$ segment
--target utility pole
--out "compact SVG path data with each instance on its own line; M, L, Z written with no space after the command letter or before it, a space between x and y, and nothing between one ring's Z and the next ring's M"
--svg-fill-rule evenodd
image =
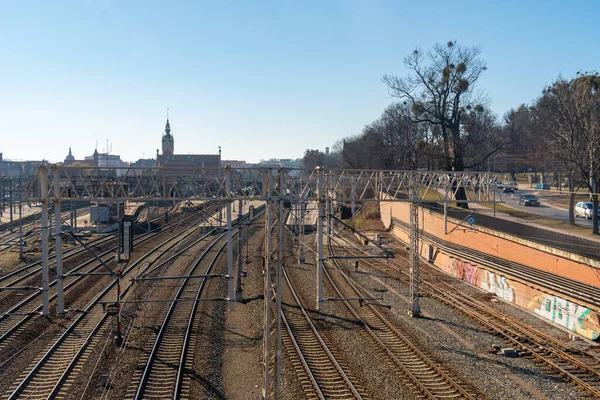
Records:
M444 207L444 234L448 234L447 229L447 213L448 209L447 206L448 206L447 202L445 202L443 203Z
M5 179L0 179L1 187L0 186L1 191L1 195L2 197L0 199L1 204L0 207L0 217L2 217L4 212L6 199L5 197L5 193L6 179L4 178Z
M151 203L149 200L147 203L147 233L149 234L151 231L151 216L150 218L151 212Z
M284 222L283 217L284 202L283 198L286 193L284 185L285 182L283 169L279 169L279 176L280 180L279 191L279 248L278 260L275 264L275 277L276 281L274 290L276 298L276 363L275 398L279 400L280 396L282 371L282 348L281 325L282 315L281 300L282 300L281 285L284 252L283 241Z
M263 330L264 352L263 358L264 366L263 374L264 380L262 394L264 399L268 399L270 391L271 379L271 370L270 366L271 352L271 345L270 336L272 315L271 314L271 285L270 281L271 269L271 253L272 249L271 232L271 208L272 202L271 198L272 194L271 183L271 170L267 168L263 182L263 193L265 196L266 202L265 228L266 238L264 282L264 303L265 307L264 312L264 332Z
M238 229L237 252L237 276L236 289L235 293L236 301L243 301L242 282L242 234L243 232L242 227L243 205L243 201L241 198L238 203ZM248 223L246 223L246 231L247 229Z
M60 172L58 167L53 167L54 179L54 205L55 227L55 253L57 281L57 311L59 316L64 315L63 272L62 247L62 232L61 211Z
M325 202L325 232L328 236L330 233L330 219L329 215L330 203L329 199L326 199Z
M306 213L305 211L307 203L303 202L302 201L299 205L300 217L300 243L304 243L305 227L304 222L304 218ZM305 264L304 246L301 245L300 248L299 263L301 264Z
M73 201L69 201L70 220L71 231L72 230L74 234L75 233L74 228L74 214L73 205Z
M351 182L351 217L354 217L356 209L355 199L356 197L356 180L354 176L355 175L352 175Z
M249 230L250 226L249 226L253 219L254 215L250 216L250 208L252 207L252 211L253 210L253 206L250 206L249 207L249 217L251 217L251 218L246 226L244 230L245 232L246 253L246 263L248 263L250 262L249 257Z
M281 168L279 171L279 206L278 229L278 251L279 249L278 256L279 260L283 260L283 228L284 230L283 212L284 206L283 197L285 193L284 184L284 180L283 171Z
M497 183L494 181L492 188L493 188L493 216L496 217L496 197L495 197L497 189Z
M410 292L409 315L413 317L420 317L419 290L419 233L418 228L419 224L418 211L418 204L416 201L418 197L416 181L414 183L414 177L411 177L411 187L410 218L410 263L411 277Z
M330 209L329 213L330 227L330 234L332 237L335 233L335 219L332 217L336 217L335 216L334 199L332 194L332 198L330 200Z
M38 171L39 177L40 195L41 209L41 222L42 250L41 248L42 256L42 312L44 316L49 316L48 276L49 275L48 268L48 186L47 167L43 165L40 166Z
M53 203L51 207L50 203L48 198L48 210L49 214L48 225L49 225L48 230L48 239L51 240L52 238L52 219L53 205L54 207Z
M324 266L323 249L323 234L324 212L324 198L325 200L323 189L323 168L318 168L318 181L317 185L318 195L318 209L317 232L317 245L318 249L317 260L317 282L316 305L316 309L320 311L323 298L323 270Z
M266 270L264 275L265 279L265 301L264 350L264 379L262 395L264 399L279 399L282 380L282 354L281 331L281 285L283 248L279 245L279 259L275 260L271 257L273 252L271 231L272 225L272 216L276 202L273 198L272 171L268 169L263 185L267 191L263 193L266 200L266 243L265 262ZM282 185L284 181L281 168L279 174L279 206L280 210L278 223L281 239L282 220L281 216L282 196L285 192Z
M297 210L298 232L300 241L299 242L299 249L298 264L304 264L305 260L303 242L304 244L304 213L303 208L305 204L300 198L297 202ZM301 195L301 183L299 180L298 185L298 194Z
M77 230L77 216L75 211L73 211L73 216L74 220L73 221L73 225L72 225L74 228L73 232L74 234ZM73 201L71 198L70 203L72 210L73 208Z
M9 203L10 208L9 212L10 218L10 232L12 233L14 232L13 225L13 179L9 179Z
M24 261L23 252L23 245L22 214L22 194L21 192L21 196L19 199L19 257L20 261Z
M234 311L235 300L234 283L233 258L232 227L232 210L231 187L231 168L228 164L225 168L226 207L226 211L227 223L226 227L227 231L227 265L228 277L229 305L230 311Z

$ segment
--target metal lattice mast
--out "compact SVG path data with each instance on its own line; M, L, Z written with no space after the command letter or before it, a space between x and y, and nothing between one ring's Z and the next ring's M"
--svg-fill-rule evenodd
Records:
M42 266L42 311L44 316L49 316L49 310L48 281L49 278L48 263L48 182L47 167L41 166L38 171L39 175L39 184L41 208L41 234L42 238L41 242L42 250L41 248Z
M282 348L281 325L282 318L281 317L282 312L281 303L281 283L284 254L283 240L284 222L284 202L283 197L286 192L285 185L284 172L281 168L279 171L279 215L278 220L279 246L278 261L275 266L276 270L274 286L274 292L276 307L276 330L275 334L276 344L276 374L274 382L275 384L275 399L279 399L282 386L282 354L283 356Z
M238 203L238 224L239 232L238 230L237 251L237 275L235 293L236 301L241 302L243 299L243 294L242 277L243 273L242 262L242 238L243 228L245 228L246 234L247 236L247 231L249 223L247 221L244 227L242 224L242 216L244 215L243 208L243 200L239 198Z
M281 340L281 299L280 295L281 279L281 260L272 260L273 249L272 240L273 214L278 216L278 211L275 206L280 202L273 201L272 170L268 169L263 180L263 186L267 192L263 192L266 202L266 240L265 263L265 315L264 338L264 378L262 396L266 399L276 399L280 398L282 361ZM282 190L281 183L283 179L280 171L280 183L277 189ZM281 230L282 220L278 218L278 225Z
M411 278L410 287L410 294L409 315L416 317L420 316L419 291L419 227L418 204L416 201L418 194L418 190L413 180L412 193L408 194L411 196L410 211L410 263Z
M266 236L265 240L264 271L264 318L263 343L264 349L263 362L264 366L263 376L264 380L263 382L262 395L264 399L268 398L270 388L271 372L270 367L271 349L269 337L270 337L271 317L271 293L270 286L271 262L271 235L270 231L271 223L271 186L270 173L263 175L263 194L265 198L266 211L265 216L265 232Z
M319 168L318 173L317 189L318 203L317 235L317 245L318 249L317 254L317 277L316 300L316 309L320 310L323 299L323 241L324 208L323 175L323 169Z
M63 271L62 246L62 229L61 212L60 185L60 172L58 167L53 168L54 178L54 188L55 230L55 255L56 265L57 309L58 316L64 314Z
M231 182L231 170L230 166L226 166L225 171L226 179L225 183L226 189L226 215L227 221L226 225L227 233L227 262L228 284L228 289L229 307L230 311L234 311L235 301L235 288L233 262L233 254L232 209Z

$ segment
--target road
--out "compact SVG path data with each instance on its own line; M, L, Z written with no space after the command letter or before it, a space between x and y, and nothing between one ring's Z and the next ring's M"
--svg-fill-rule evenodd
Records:
M569 221L569 215L568 211L569 210L547 205L544 200L545 200L544 191L534 189L518 187L520 188L513 194L503 194L503 200L506 206L516 209L551 218L560 220ZM527 206L519 205L518 202L520 194L533 194L539 197L540 203L540 207ZM575 221L577 225L592 228L592 221L577 217Z

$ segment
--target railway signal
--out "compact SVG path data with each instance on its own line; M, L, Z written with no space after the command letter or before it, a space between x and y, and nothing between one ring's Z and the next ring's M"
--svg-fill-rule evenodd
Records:
M133 250L133 221L130 219L121 219L119 229L119 248L117 256L117 262L129 261Z

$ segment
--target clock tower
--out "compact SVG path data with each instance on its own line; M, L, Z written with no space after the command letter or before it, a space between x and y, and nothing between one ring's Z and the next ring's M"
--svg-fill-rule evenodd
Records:
M165 155L169 156L173 156L174 152L174 139L172 135L171 134L171 130L169 120L167 116L167 119L164 133L162 137L162 154Z

